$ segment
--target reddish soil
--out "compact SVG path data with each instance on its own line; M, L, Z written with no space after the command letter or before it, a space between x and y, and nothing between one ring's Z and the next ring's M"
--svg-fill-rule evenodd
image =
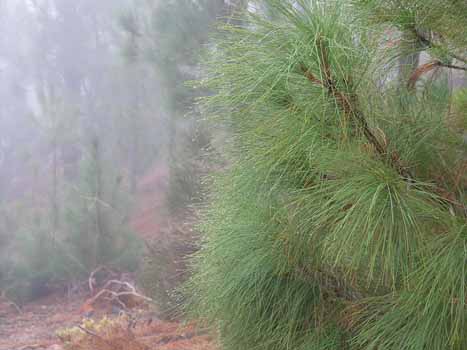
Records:
M80 325L84 318L79 311L84 299L80 297L71 300L57 295L45 298L26 305L22 309L22 313L18 313L15 309L5 304L0 304L0 350L64 350L62 342L57 335L57 331L66 328L74 327ZM149 350L215 350L212 340L209 336L198 331L191 325L185 325L175 322L165 322L153 317L149 310L139 310L136 325L132 332L138 342L146 345ZM97 321L106 315L105 309L99 309L93 317ZM118 316L110 315L112 319Z
M157 164L139 181L137 189L137 204L131 222L133 229L144 239L150 239L159 238L164 229L168 225L167 214L164 207L166 189L168 184L169 170L166 164Z
M82 317L78 311L83 299L79 298L71 300L58 296L51 296L36 301L22 307L22 313L20 313L12 307L4 303L0 305L0 350L28 349L26 346L46 348L58 342L55 335L55 331L61 328L77 324L81 321Z

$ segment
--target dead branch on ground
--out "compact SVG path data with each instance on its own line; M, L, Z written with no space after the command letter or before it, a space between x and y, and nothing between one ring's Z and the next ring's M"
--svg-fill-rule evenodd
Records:
M7 290L6 292L5 290L0 293L0 301L2 301L6 304L13 307L19 314L22 314L23 312L19 306L13 301L6 296Z
M111 301L119 304L124 310L128 310L131 307L125 303L124 299L130 297L138 299L144 302L152 302L152 299L138 292L134 286L129 282L117 280L113 279L106 282L99 292L85 302L86 305L91 306L98 300L104 298Z
M117 274L109 268L103 265L101 265L91 272L91 273L88 280L88 284L91 294L94 294L94 289L97 283L96 279L95 277L98 272L102 271L106 271L111 277L115 277Z

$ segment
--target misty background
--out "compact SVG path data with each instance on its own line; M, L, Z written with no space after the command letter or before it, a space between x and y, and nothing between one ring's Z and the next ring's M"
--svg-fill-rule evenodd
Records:
M60 289L71 295L80 291L89 274L100 266L131 272L148 293L166 309L171 309L181 297L172 290L185 276L185 257L196 249L196 207L203 197L202 175L221 163L215 139L222 140L222 130L207 130L196 106L196 98L203 93L192 88L186 82L201 78L200 58L203 51L216 49L206 44L217 19L228 22L235 10L247 7L247 1L201 0L148 1L144 0L1 0L0 5L0 240L0 293L21 304Z

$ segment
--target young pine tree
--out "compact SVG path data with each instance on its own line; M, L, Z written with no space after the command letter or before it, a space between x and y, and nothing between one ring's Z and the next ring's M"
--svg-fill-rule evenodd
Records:
M339 1L300 0L267 0L267 12L257 11L247 15L242 27L227 26L218 40L204 85L215 93L205 99L206 113L217 123L224 123L230 131L229 167L215 177L215 189L201 226L205 241L194 261L196 272L191 282L197 314L219 332L222 346L227 350L306 350L428 350L467 349L467 150L467 93L453 90L450 75L467 70L467 3L463 1L402 0L398 1L371 0Z
M68 248L73 259L81 268L82 272L88 273L101 265L128 271L133 271L137 269L142 248L142 243L130 226L128 216L131 211L131 197L129 196L130 188L116 171L115 161L104 148L105 143L96 136L92 139L81 162L78 186L70 188L66 211L67 237Z

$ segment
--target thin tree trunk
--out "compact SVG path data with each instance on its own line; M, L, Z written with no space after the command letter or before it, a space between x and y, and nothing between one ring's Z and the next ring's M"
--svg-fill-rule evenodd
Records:
M95 195L96 225L96 229L97 233L96 238L98 244L96 246L96 266L99 262L99 258L97 254L101 251L100 246L104 233L102 213L102 207L101 203L103 198L102 179L101 158L99 141L96 136L93 142L94 154L96 170L96 189Z
M57 137L57 132L54 130L53 143L53 186L52 202L53 208L52 207L53 215L53 224L52 239L52 243L55 244L59 224L58 191L58 161L57 148L58 144Z
M132 116L132 131L131 140L130 163L130 181L131 193L134 194L136 193L137 182L138 168L138 140L137 129L136 116Z

